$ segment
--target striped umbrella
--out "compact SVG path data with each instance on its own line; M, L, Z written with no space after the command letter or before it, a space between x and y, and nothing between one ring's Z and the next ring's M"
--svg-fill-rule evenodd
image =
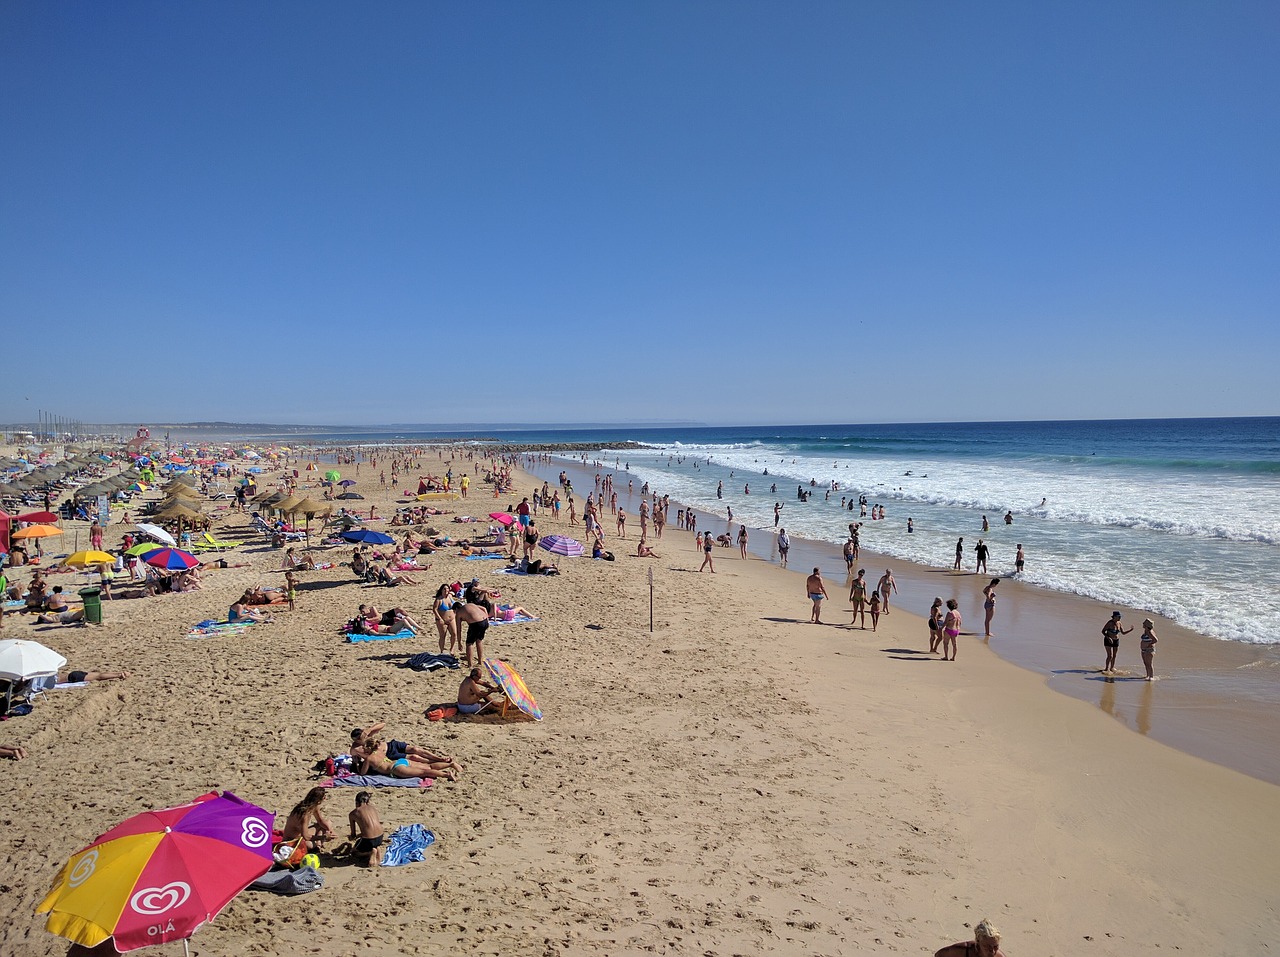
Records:
M199 560L193 555L178 548L169 547L146 553L142 559L145 563L155 567L170 570L185 570L200 564Z
M576 540L566 536L556 535L549 535L541 538L538 543L539 547L545 549L554 554L569 557L581 557L584 553L584 546Z
M506 662L498 658L486 658L484 664L489 674L499 686L509 701L523 712L536 720L542 720L543 714L536 700L529 691L521 676Z

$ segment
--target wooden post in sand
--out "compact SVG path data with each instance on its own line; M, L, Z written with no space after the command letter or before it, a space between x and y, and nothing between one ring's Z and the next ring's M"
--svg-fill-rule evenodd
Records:
M648 570L649 596L649 630L652 635L654 629L654 590L653 569L651 564Z

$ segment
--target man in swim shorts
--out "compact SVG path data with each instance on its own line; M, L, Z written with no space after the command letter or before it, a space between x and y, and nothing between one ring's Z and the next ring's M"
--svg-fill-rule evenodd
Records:
M496 687L482 680L480 669L476 667L471 669L468 675L464 678L459 687L457 705L459 712L465 714L477 714L489 703L489 696L498 691Z
M355 797L355 809L349 814L350 838L353 842L352 853L360 866L369 867L377 866L380 862L383 854L382 846L385 840L385 831L372 804L372 795L367 791L361 791Z
M483 661L483 641L488 628L493 605L484 598L478 598L479 603L470 602L455 606L455 616L457 620L467 624L465 643L466 647L466 661L468 666L472 666L472 649L474 645L478 657L475 663L480 665Z
M828 597L819 567L815 567L812 574L806 580L806 591L809 598L813 603L811 623L821 623L820 618L821 603L824 598Z

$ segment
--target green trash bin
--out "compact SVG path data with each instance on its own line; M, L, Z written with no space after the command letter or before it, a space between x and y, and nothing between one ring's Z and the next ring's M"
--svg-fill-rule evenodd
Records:
M100 596L100 587L87 587L80 590L79 594L83 600L84 610L84 621L93 624L102 624L102 608Z

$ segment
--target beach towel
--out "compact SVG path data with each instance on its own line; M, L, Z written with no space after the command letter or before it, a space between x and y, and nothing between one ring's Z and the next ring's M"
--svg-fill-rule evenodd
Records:
M216 636L240 635L249 627L259 623L252 619L247 619L242 621L233 622L209 620L202 621L193 626L187 634L187 638L202 638Z
M481 555L472 555L464 556L465 560L471 561L478 560L508 560L508 556L505 554L483 554Z
M317 785L324 788L345 787L382 788L388 787L407 788L427 788L432 786L433 778L401 778L379 775L354 775L350 775L321 779Z
M400 827L391 834L380 865L385 867L400 866L411 863L424 861L426 849L435 842L435 834L419 823Z
M354 643L387 640L392 640L416 637L416 633L411 629L407 627L396 633L369 635L348 633L346 637L347 642Z
M509 620L502 618L492 618L489 623L494 626L515 624L520 623L526 623L539 620L541 618L524 615L519 615Z
M26 606L25 600L21 599L14 600L6 600L4 603L4 609L20 609Z
M439 654L425 652L414 656L398 666L421 672L425 671L429 672L442 669L456 669L460 667L460 662L454 655L446 654Z
M517 566L512 566L507 568L494 570L494 574L498 574L520 576L528 576L529 573Z
M299 895L322 888L324 881L322 874L314 867L307 865L293 869L270 870L249 885L250 889L264 890L283 895Z

